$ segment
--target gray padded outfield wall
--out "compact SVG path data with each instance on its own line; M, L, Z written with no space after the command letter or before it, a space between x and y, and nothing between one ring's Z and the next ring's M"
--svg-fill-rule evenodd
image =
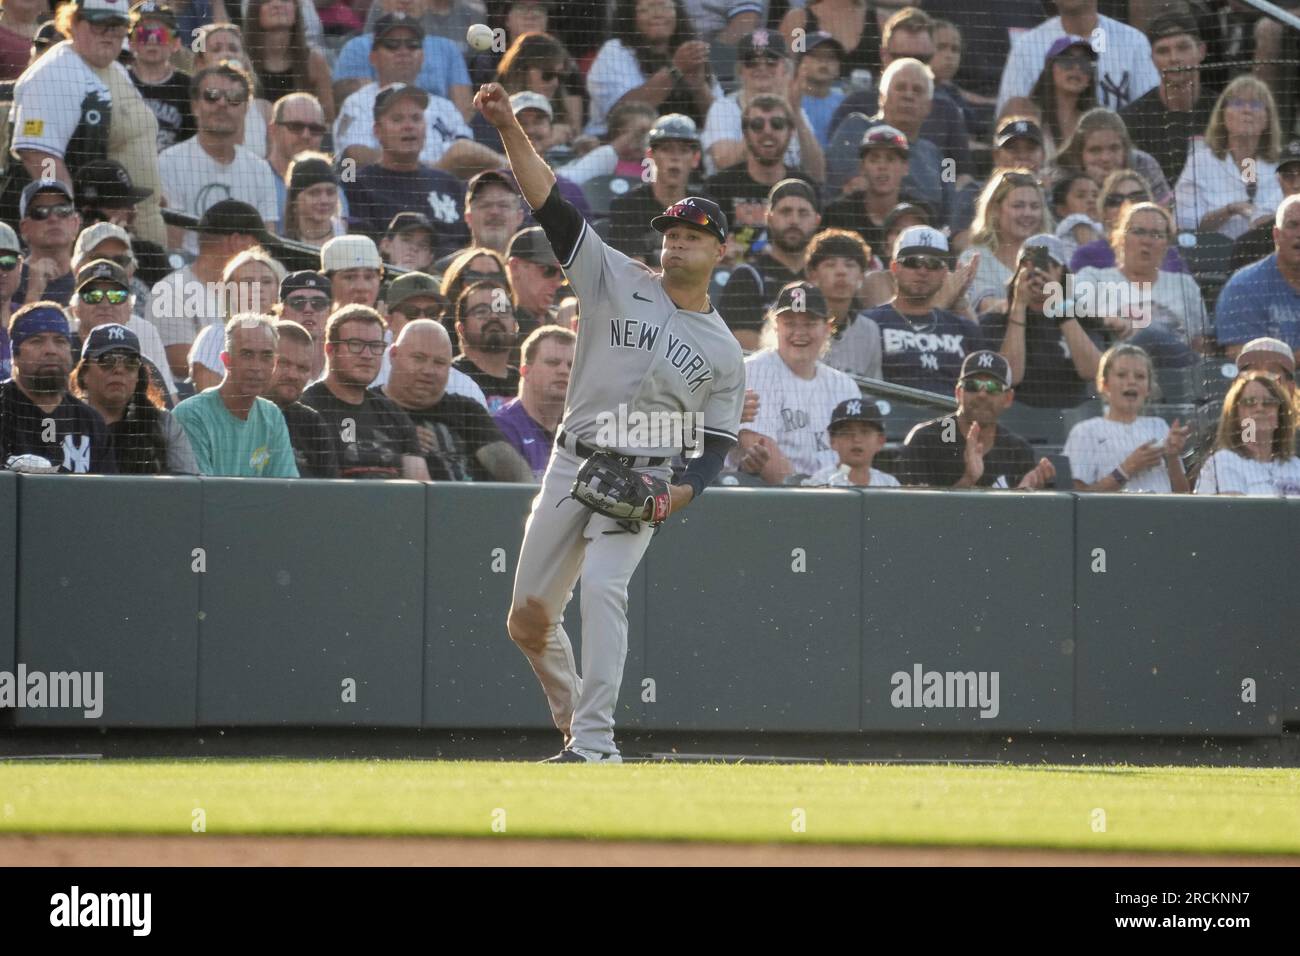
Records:
M1300 641L1295 640L1290 545L1300 534L1300 502L1153 496L717 488L661 528L629 589L629 652L617 720L626 729L811 732L1040 733L1275 736L1300 717ZM23 726L127 727L314 726L546 729L552 724L534 674L506 633L506 616L533 486L223 479L25 476L0 473L0 574L12 583L0 611L0 670L103 672L104 714L91 724L79 710L16 710L0 719ZM565 613L580 661L581 585Z

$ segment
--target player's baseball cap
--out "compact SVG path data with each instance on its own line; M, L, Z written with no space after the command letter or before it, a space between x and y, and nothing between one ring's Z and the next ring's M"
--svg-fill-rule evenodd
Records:
M1098 56L1089 39L1077 36L1067 35L1057 39L1050 47L1044 60L1049 61L1074 49L1081 49L1095 62Z
M1276 168L1279 172L1285 167L1293 164L1300 163L1300 140L1293 140L1285 145L1282 149L1278 160L1276 164Z
M787 284L781 288L776 301L770 309L771 314L776 315L787 311L810 315L817 318L828 319L831 313L823 293L817 285L806 280L797 280Z
M1026 138L1038 145L1043 145L1044 139L1041 127L1034 121L1024 118L1013 118L1005 121L997 128L994 143L995 148L1002 148L1016 138Z
M382 271L383 263L375 244L369 237L358 235L344 235L334 237L327 241L321 249L321 271L327 276L334 272L357 268L369 268Z
M528 109L535 109L544 113L548 119L553 119L553 109L549 99L542 94L531 91L521 91L510 96L510 102L513 114L517 116L521 112Z
M882 148L891 149L906 159L910 154L909 142L905 134L896 128L887 124L881 124L868 129L863 135L859 148L859 156L865 155L868 150L875 148Z
M863 398L852 398L840 402L833 410L827 430L828 435L834 435L838 428L845 424L855 422L863 422L872 426L883 432L884 428L883 414L875 401Z
M21 254L21 245L17 236L12 227L6 223L0 222L0 253Z
M155 20L163 23L175 31L178 25L176 14L169 6L156 0L141 0L130 7L129 12L130 20L133 25L145 20Z
M82 18L89 22L97 24L116 23L125 24L129 23L129 9L126 0L74 0Z
M784 37L778 30L758 29L742 37L737 46L737 60L747 65L761 55L782 60L788 56L788 50Z
M481 190L490 186L496 186L507 189L518 195L518 190L515 180L509 171L503 170L484 170L471 177L467 183L466 192L467 199L475 197Z
M1019 256L1023 258L1029 250L1036 248L1042 248L1046 250L1049 257L1059 265L1068 268L1069 258L1064 242L1055 235L1041 233L1028 237L1022 244Z
M328 297L332 297L332 283L328 277L317 272L309 270L301 270L289 274L281 281L279 289L279 298L282 303L293 292L305 290L320 291Z
M116 208L133 206L152 195L152 190L135 186L129 174L120 162L109 159L91 161L80 168L74 180L75 193L82 207L103 207Z
M506 259L517 258L541 265L556 266L560 265L541 226L532 226L520 230L513 235L508 245Z
M774 184L770 190L767 198L768 208L773 208L780 200L792 196L802 198L809 202L815 211L820 213L821 209L816 189L807 182L796 178L786 178Z
M129 292L129 280L125 269L116 263L105 259L97 259L89 262L77 271L75 279L75 286L77 293L92 282L103 281L112 283Z
M382 15L378 18L374 31L374 39L381 39L389 33L399 29L411 30L418 38L423 39L425 33L420 19L403 12L394 12Z
M395 82L382 87L379 91L374 102L372 114L375 119L379 119L389 108L395 105L404 98L413 99L421 109L427 108L429 101L429 94L418 86Z
M141 351L138 336L124 325L112 323L95 327L86 338L82 346L81 359L86 360L93 360L110 351L123 350L139 355Z
M680 141L690 143L698 147L700 143L700 138L696 124L692 118L684 114L676 113L671 113L658 118L652 126L647 137L648 145L652 147L657 144L668 141Z
M846 55L846 51L843 45L828 32L819 30L806 35L804 42L804 54L806 55L823 46L828 46L832 49L843 59Z
M649 225L661 234L676 225L684 225L693 226L714 236L720 243L725 243L728 226L726 218L716 203L701 197L689 196L667 208L663 213L653 218Z
M1239 371L1247 371L1252 364L1264 361L1281 361L1294 376L1295 363L1293 350L1283 341L1270 337L1260 337L1246 343L1237 357L1236 364Z
M393 280L388 286L385 296L385 302L390 309L415 296L432 296L442 299L438 281L431 276L421 272L407 272Z
M133 247L130 235L120 226L103 220L82 230L74 244L71 259L72 266L77 267L84 261L89 261L96 257L90 254L102 243L109 240L116 240L125 244L129 254L133 254Z
M897 260L910 255L929 255L947 259L950 251L947 239L944 234L929 226L912 226L902 231L896 239L892 259Z
M1149 42L1153 45L1159 40L1172 36L1185 34L1189 35L1199 42L1203 39L1195 18L1188 13L1178 9L1171 9L1154 16L1147 26L1146 33Z
M19 206L20 218L26 218L27 209L32 200L39 194L46 192L59 192L70 202L75 202L72 190L60 180L54 179L40 179L30 183L22 190Z
M271 239L264 223L256 208L249 204L236 199L224 199L214 204L204 211L196 227L196 232L221 235L245 234L253 236L263 242Z
M1007 389L1012 386L1010 365L1006 358L998 353L991 350L980 350L968 354L963 361L958 381L963 381L967 378L977 375L988 375L1000 381Z

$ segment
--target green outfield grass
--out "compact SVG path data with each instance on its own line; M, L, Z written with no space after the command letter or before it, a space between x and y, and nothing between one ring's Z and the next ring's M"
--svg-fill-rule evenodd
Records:
M494 836L493 821L513 837L957 845L1300 854L1300 774L1298 770L1190 768L635 764L615 767L420 761L194 761L0 762L0 832L190 833L195 809L203 810L207 833ZM1094 830L1097 809L1105 812L1105 832ZM805 832L794 830L802 810Z

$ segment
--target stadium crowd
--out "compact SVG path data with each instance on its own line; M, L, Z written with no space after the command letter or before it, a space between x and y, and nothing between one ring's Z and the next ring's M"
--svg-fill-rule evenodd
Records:
M1236 0L999 0L993 6L942 0L616 0L173 0L0 1L0 311L0 465L24 472L533 482L543 474L563 410L580 316L557 259L516 188L496 132L470 105L480 83L501 82L526 135L556 171L558 187L612 247L656 269L660 240L649 219L689 194L716 201L729 229L710 299L748 354L746 416L723 483L1300 495L1295 368L1300 338L1300 33ZM491 50L470 49L466 29L481 22L496 30ZM1051 419L1056 439L1016 433L1015 423Z

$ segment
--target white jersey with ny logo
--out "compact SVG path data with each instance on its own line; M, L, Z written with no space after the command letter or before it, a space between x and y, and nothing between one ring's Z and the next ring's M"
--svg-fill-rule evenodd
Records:
M675 439L675 427L682 423L687 451L708 433L735 439L744 402L745 376L742 349L715 309L705 314L679 309L664 290L658 275L608 245L584 222L572 256L562 265L581 305L577 344L562 429L591 444L640 455L668 458L683 451L683 442Z
M830 446L826 431L834 408L842 401L860 398L860 389L848 375L818 361L814 379L805 379L795 374L776 351L769 349L750 356L745 360L747 387L759 395L759 411L754 421L746 424L745 429L772 439L793 466L796 474L811 475L839 464L838 455Z

